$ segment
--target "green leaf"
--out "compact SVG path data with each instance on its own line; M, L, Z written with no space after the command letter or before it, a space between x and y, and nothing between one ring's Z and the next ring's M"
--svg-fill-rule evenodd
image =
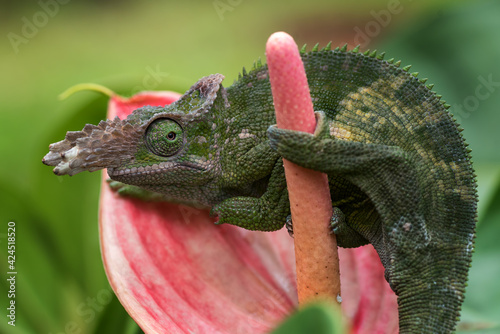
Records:
M9 326L6 321L0 322L0 333L15 333L46 332L57 324L57 303L62 299L60 294L53 294L63 283L64 266L60 266L60 258L52 245L54 241L49 232L45 227L44 221L32 208L32 201L17 189L12 187L5 181L6 177L0 177L0 202L5 210L0 211L1 222L0 239L0 250L1 258L6 260L0 262L0 269L2 273L13 271L8 269L6 240L7 236L7 222L15 222L15 256L16 288L15 295L16 311L16 327ZM2 298L6 299L8 289L6 279L2 279L0 283Z
M500 324L497 322L493 322L489 319L480 313L476 312L472 310L467 307L462 307L462 315L461 320L457 327L457 334L496 334L500 332Z
M498 188L500 188L500 164L484 163L474 163L474 168L477 174L478 192L479 201L478 206L478 216L479 222L482 222L485 215L491 208L492 210L492 205L495 205L494 200L495 195Z
M486 203L482 208L481 217L481 221L476 230L476 246L471 269L469 273L469 283L462 313L465 328L487 328L489 327L496 328L496 332L482 331L479 333L498 333L500 326L500 322L497 315L500 314L500 290L498 287L498 277L500 277L500 267L498 263L500 256L500 245L497 240L500 233L500 181L498 177L498 167L496 172L492 171L489 175L494 177L486 177L482 180L497 180L491 184L487 190L479 191ZM479 186L486 187L485 182L481 181ZM486 174L485 169L479 168ZM483 178L479 176L479 181Z
M326 303L314 303L306 306L287 319L272 332L272 334L305 334L309 333L322 334L338 334L347 333L346 329L342 321L340 312L340 308Z

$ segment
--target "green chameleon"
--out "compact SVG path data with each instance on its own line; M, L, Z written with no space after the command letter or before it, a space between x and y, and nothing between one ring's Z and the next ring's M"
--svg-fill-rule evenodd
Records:
M217 74L202 78L176 102L164 107L146 106L136 110L124 120L101 121L98 126L86 125L82 131L68 132L65 139L52 145L43 162L54 167L56 175L73 174L106 168L113 187L120 193L151 199L178 202L209 208L220 224L228 223L252 230L271 231L282 228L289 218L290 211L282 160L284 158L304 167L328 173L334 211L331 227L341 247L356 247L370 243L375 247L385 268L385 277L398 297L400 333L449 333L454 331L462 303L474 245L477 199L475 177L468 148L446 104L432 91L432 87L408 72L410 66L400 68L400 61L386 60L377 51L360 53L358 47L348 52L346 46L332 50L329 45L320 51L316 45L310 53L301 50L318 124L314 134L279 129L274 126L275 118L267 66L257 62L249 73L244 72L232 86L224 88L221 84L225 76Z

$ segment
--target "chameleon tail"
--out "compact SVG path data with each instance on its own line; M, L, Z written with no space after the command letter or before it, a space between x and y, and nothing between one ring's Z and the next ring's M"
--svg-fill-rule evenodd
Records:
M424 255L429 251L417 252L414 257L415 263L409 263L408 259L390 269L393 273L389 279L392 287L398 295L400 333L452 333L459 317L461 305L463 302L468 270L470 263L470 252L456 248L455 249L441 250L437 249L431 252L432 256Z

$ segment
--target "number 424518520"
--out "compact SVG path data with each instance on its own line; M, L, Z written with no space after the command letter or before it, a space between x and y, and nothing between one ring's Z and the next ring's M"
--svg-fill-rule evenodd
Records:
M15 270L15 241L16 236L15 227L15 222L9 222L8 224L8 228L7 235L8 239L7 250L9 255L8 256L8 260L9 268L10 272Z

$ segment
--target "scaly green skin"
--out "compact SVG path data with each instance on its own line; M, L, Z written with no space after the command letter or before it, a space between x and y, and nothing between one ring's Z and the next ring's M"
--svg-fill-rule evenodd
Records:
M201 79L177 102L163 108L143 107L126 119L102 122L97 126L87 125L82 132L69 132L65 140L53 145L43 162L55 166L56 174L75 174L81 171L107 168L114 187L122 193L209 207L220 223L228 223L252 230L271 231L281 228L290 212L282 161L282 157L302 166L328 173L333 205L345 215L345 220L332 219L339 246L356 247L369 243L375 247L386 270L386 278L398 296L401 333L449 333L454 330L463 299L473 246L477 199L471 159L459 129L439 97L413 75L375 53L315 48L312 52L302 54L318 122L315 135L270 127L275 120L267 67L260 64L225 90L221 85L224 76L214 75ZM167 132L174 138L166 140Z

